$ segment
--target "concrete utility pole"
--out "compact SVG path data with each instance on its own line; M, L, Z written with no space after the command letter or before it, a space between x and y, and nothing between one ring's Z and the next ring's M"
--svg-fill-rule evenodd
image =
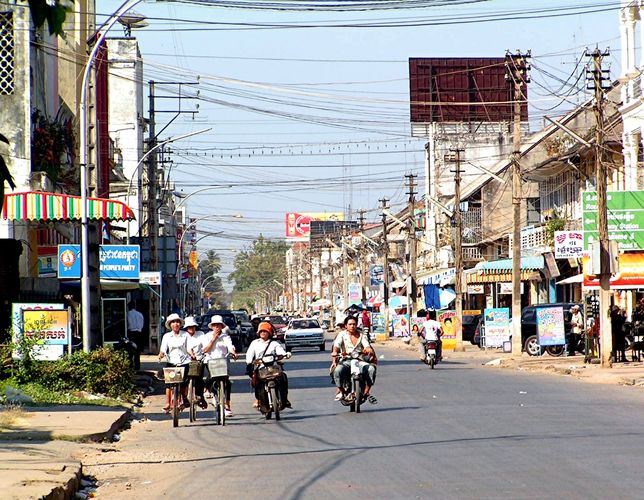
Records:
M333 324L332 327L335 328L335 320L336 322L335 313L334 286L334 267L332 255L332 249L330 246L328 250L329 264L329 280L328 289L330 305L332 313L332 320Z
M366 305L367 300L368 280L369 279L368 266L366 259L368 252L364 249L364 245L361 245L357 256L359 269L360 269L360 277L362 293L361 298L363 305ZM364 233L365 210L361 208L358 212L358 228L360 233Z
M608 50L603 53L596 49L591 55L593 67L590 88L594 90L595 96L594 112L595 116L595 154L596 188L598 213L597 217L598 235L600 250L600 272L599 277L600 285L599 298L601 367L606 368L611 368L613 347L612 342L612 329L610 311L611 300L610 285L610 258L607 207L607 173L606 164L603 160L604 152L603 110L604 89L602 84L605 79L602 68L602 59L609 55Z
M417 261L416 219L414 215L415 205L415 182L416 175L412 174L405 174L408 182L408 195L409 227L408 231L409 255L408 271L409 277L407 285L408 295L408 308L410 319L416 312L416 285ZM410 320L410 329L411 327L411 318Z
M349 307L348 298L349 273L348 270L348 263L347 246L345 242L346 230L343 229L342 237L341 241L342 255L342 265L343 287L343 301L345 309Z
M462 219L460 206L461 202L461 153L465 150L461 149L450 149L454 156L450 159L455 163L454 176L455 185L454 206L454 224L455 228L454 237L455 267L455 292L456 294L455 305L457 321L455 351L464 351L462 331L463 305L463 285L462 281L463 273L462 246Z
M157 199L156 195L157 187L157 156L156 153L149 156L147 163L147 180L148 184L147 195L147 234L150 245L150 265L149 269L152 271L158 271L158 222ZM148 312L150 344L152 344L152 338L156 338L158 347L160 344L161 335L159 324L160 319L157 313L160 310L157 295L150 292L149 299L149 314ZM149 81L149 120L148 151L153 150L156 146L157 137L156 132L155 103L155 81ZM163 288L163 271L161 277L161 288Z
M383 260L383 268L384 290L383 292L384 308L385 338L389 338L389 280L388 255L387 224L387 215L385 211L388 207L387 203L389 199L383 198L378 201L380 201L382 210L382 222Z
M512 356L520 356L522 352L521 319L521 204L522 195L520 158L521 154L520 150L521 142L521 110L525 97L522 90L523 86L529 82L527 73L528 69L526 61L530 56L529 50L526 55L506 53L506 65L507 77L513 85L513 110L514 120L512 160L513 166L512 174L513 198L513 240L512 263Z

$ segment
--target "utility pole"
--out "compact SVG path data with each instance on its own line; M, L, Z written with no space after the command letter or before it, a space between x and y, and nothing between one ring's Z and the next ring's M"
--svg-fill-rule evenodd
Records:
M384 307L385 338L389 338L389 280L388 255L387 224L387 216L385 211L388 207L387 203L389 199L384 198L380 199L382 211L382 227L383 249L383 267L384 289L383 293Z
M360 270L361 285L362 293L361 300L365 306L367 301L368 279L369 274L368 271L368 264L366 261L367 251L361 249L365 247L361 245L359 248L359 252L357 257ZM358 212L358 228L360 233L364 233L365 210L361 208Z
M527 74L528 68L526 61L530 56L530 50L526 55L506 53L506 77L512 84L513 116L514 120L512 161L513 165L512 173L513 219L512 279L512 308L511 312L512 320L512 356L520 356L522 352L521 319L521 202L522 196L520 159L521 155L520 149L521 143L521 118L522 104L525 100L522 88L530 81Z
M343 229L341 242L342 254L342 264L343 286L343 299L344 307L346 310L349 306L348 299L349 272L348 271L348 262L347 247L345 243L346 231L347 230Z
M454 203L454 225L455 229L454 234L455 270L455 291L456 295L455 304L457 322L455 351L464 351L462 331L463 305L463 285L462 281L463 273L462 246L462 217L460 205L461 203L461 154L465 150L461 149L449 149L453 154L453 160L455 164L454 175L455 188Z
M608 50L603 53L596 48L591 55L593 68L590 72L591 87L595 94L595 104L594 108L595 120L595 159L597 206L598 210L597 221L600 252L600 270L599 279L600 283L599 300L599 306L600 314L599 318L600 336L601 366L605 368L611 368L613 347L612 340L612 329L610 311L610 260L607 207L607 173L606 164L603 160L604 137L603 126L603 105L604 93L603 83L606 78L602 69L602 58L609 55Z
M408 234L409 254L407 291L409 320L408 324L411 330L411 316L416 313L416 281L417 259L416 220L414 215L415 205L415 181L416 175L410 173L405 175L408 182L408 199L409 223Z
M332 247L328 247L329 265L329 281L328 288L329 296L332 318L332 328L335 328L336 316L334 294L334 267L332 253Z
M150 271L158 271L158 223L157 200L156 192L157 190L157 153L150 155L147 162L147 180L148 184L147 197L147 232L150 248ZM159 323L160 319L158 314L159 306L157 295L151 292L149 295L149 315L148 313L150 344L152 337L156 338L157 346L160 346L161 334ZM149 81L149 120L148 151L156 147L157 136L156 131L155 104L155 81ZM163 272L161 276L162 279L161 288L163 288Z

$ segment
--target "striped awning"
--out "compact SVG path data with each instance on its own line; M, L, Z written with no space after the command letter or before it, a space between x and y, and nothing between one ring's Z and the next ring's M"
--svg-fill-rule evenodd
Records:
M39 192L6 193L2 209L1 218L9 220L35 220L50 221L55 220L68 221L81 219L81 197L55 193ZM135 220L134 213L126 204L120 201L100 198L87 198L88 220Z
M468 284L494 283L499 282L512 282L512 271L509 272L500 272L492 274L485 274L476 272L474 273L466 273ZM538 272L530 271L521 271L521 281L536 280L542 279Z
M512 259L501 259L496 261L484 262L480 262L472 269L465 271L467 278L467 283L470 284L500 282L512 282ZM527 257L521 257L520 263L521 269L521 281L534 280L542 279L538 271L544 268L544 260L543 256L531 256Z

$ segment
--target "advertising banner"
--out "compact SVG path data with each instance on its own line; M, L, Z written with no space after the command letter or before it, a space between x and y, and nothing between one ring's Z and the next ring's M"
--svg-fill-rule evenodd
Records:
M582 231L555 231L554 236L555 259L580 258L584 251L584 237Z
M510 312L509 308L486 308L484 312L485 338L485 347L491 347L495 348L502 347L504 341L508 341L510 338Z
M335 212L333 213L286 213L285 220L285 235L287 240L292 241L308 241L310 233L310 223L312 220L325 221L342 221L345 215L341 212Z
M391 318L393 327L393 337L408 337L410 333L409 326L409 319L407 315L403 314L393 314Z
M384 337L385 339L388 337L388 333L385 330L385 322L384 313L374 312L371 316L372 325L371 328L370 337L372 340Z
M371 287L376 288L384 283L384 267L381 265L371 265L369 268L370 283Z
M160 286L162 281L161 272L159 271L140 271L139 282L144 283L153 286Z
M483 284L468 284L467 287L467 293L471 295L474 294L485 294L485 285Z
M456 345L456 330L460 319L456 315L456 311L445 311L437 313L437 321L441 323L443 334L441 338L442 340L442 345L443 349L455 349Z
M65 351L65 346L69 345L71 338L70 318L69 313L64 304L50 303L13 303L12 308L12 321L14 333L14 341L18 342L24 336L29 339L37 339L38 343L34 346L32 354L35 359L42 360L53 360L62 357ZM14 352L14 357L19 357L18 353Z
M609 239L618 241L619 250L644 250L644 191L613 191L607 193L608 225ZM585 192L582 197L584 241L584 248L589 250L589 243L598 240L597 214L598 216L597 196L596 192Z
M57 264L57 246L39 246L37 251L38 257L38 277L57 277L57 272L56 266Z
M536 309L537 331L540 346L565 345L565 332L563 307L545 307Z
M501 282L497 284L499 285L498 292L500 294L512 294L512 283L510 282ZM523 294L524 292L524 285L522 281L520 284L520 293Z
M611 289L635 289L644 288L644 252L630 252L619 255L619 272L610 278L610 285ZM599 279L593 276L588 276L589 263L589 259L585 256L582 261L584 270L583 283L584 288L592 290L599 289Z
M107 279L139 279L140 271L140 249L139 245L100 245L99 250L100 272L100 278ZM82 270L81 265L80 245L58 245L58 279L77 279L81 277Z
M362 288L360 283L348 283L348 300L349 306L354 305L361 304L362 300Z
M411 332L411 336L413 337L418 335L422 329L422 324L425 320L425 318L413 317L412 316L411 322L412 328Z

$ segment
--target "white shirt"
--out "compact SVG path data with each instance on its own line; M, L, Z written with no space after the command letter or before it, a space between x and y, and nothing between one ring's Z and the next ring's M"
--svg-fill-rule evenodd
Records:
M576 311L578 312L572 314L571 318L572 330L573 333L577 334L582 332L583 324L583 317L580 311Z
M246 363L249 364L265 355L272 355L270 354L286 356L286 352L281 343L272 339L267 341L258 338L258 339L253 340L248 348L246 355Z
M361 334L354 346L351 336L348 331L342 330L336 337L333 343L333 347L338 349L340 353L350 353L356 350L360 353L366 348L370 347L370 343L367 335Z
M234 352L234 346L230 337L230 336L222 332L217 339L209 352L202 351L212 340L215 332L211 331L200 338L202 352L205 354L205 360L225 358L228 353Z
M182 365L188 363L191 359L191 358L187 350L187 333L181 329L176 336L172 330L163 335L160 351L164 353L169 363L177 365Z
M422 330L425 340L430 340L435 341L439 340L439 332L441 328L441 324L438 321L430 319L422 323Z
M127 329L130 331L135 331L142 332L144 325L144 318L143 314L138 311L134 309L132 309L127 312Z
M187 337L186 346L188 353L193 352L197 359L201 358L203 354L202 343L202 339L205 335L201 331L197 330L192 336L187 331Z

